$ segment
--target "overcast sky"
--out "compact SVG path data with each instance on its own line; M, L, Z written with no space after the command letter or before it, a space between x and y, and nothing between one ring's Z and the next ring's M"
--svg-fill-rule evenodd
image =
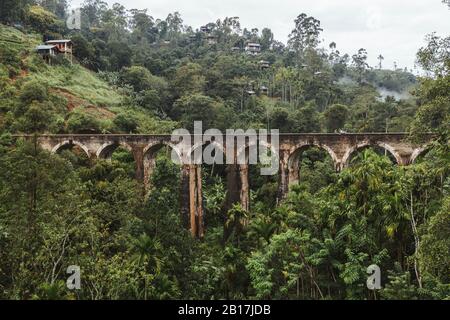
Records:
M322 37L326 46L332 41L336 42L340 51L351 54L355 53L359 48L366 48L369 54L369 63L373 66L377 64L377 55L382 54L385 58L384 67L391 68L396 60L399 67L413 69L416 51L425 44L424 36L434 31L443 36L448 36L450 32L450 9L439 0L270 0L115 0L105 0L110 4L117 2L122 4L128 9L135 8L142 9L147 8L149 12L155 19L164 18L171 12L179 11L185 23L196 29L207 22L214 22L219 18L239 16L242 28L260 28L269 27L273 32L277 40L286 43L288 35L294 26L294 20L298 14L303 12L320 20L324 31ZM84 0L72 0L72 6L78 6Z

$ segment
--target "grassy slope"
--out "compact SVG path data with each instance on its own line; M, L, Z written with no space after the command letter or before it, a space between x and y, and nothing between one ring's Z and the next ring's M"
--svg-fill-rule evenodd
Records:
M26 35L17 29L0 24L0 41L21 49L25 49L28 45L39 44L38 35Z
M100 121L111 122L119 112L125 111L130 112L138 119L138 133L170 133L176 125L174 121L156 120L149 111L139 107L124 107L121 103L124 98L118 90L114 89L92 72L75 63L71 65L58 65L48 66L34 51L35 47L42 42L42 36L38 34L26 34L14 28L0 24L0 46L12 47L20 57L21 63L20 70L16 70L17 76L12 77L13 82L22 83L33 79L48 84L51 93L67 100L67 112L76 110L90 114ZM8 66L0 60L0 76L8 76Z
M0 44L11 46L20 53L22 60L22 70L16 80L21 77L25 80L37 80L48 85L51 89L53 93L60 94L72 104L72 109L80 107L90 107L90 109L97 107L113 107L120 103L122 99L121 95L111 88L107 83L100 79L92 72L75 63L67 66L48 66L40 61L38 56L34 53L34 48L41 43L41 36L37 34L25 34L14 28L0 24ZM7 67L4 65L0 64L1 69ZM107 114L104 111L99 114Z
M111 88L103 81L96 77L95 74L76 64L68 67L62 66L55 66L49 67L37 73L30 74L30 78L45 82L52 88L57 89L63 89L60 91L69 93L78 98L86 101L96 106L113 106L119 103L122 98L118 93Z

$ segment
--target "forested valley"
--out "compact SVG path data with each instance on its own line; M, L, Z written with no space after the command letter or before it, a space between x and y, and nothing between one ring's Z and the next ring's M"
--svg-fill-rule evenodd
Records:
M379 64L370 67L366 49L351 53L340 52L338 43L323 43L321 21L299 11L286 44L276 40L271 30L242 27L238 17L225 17L201 26L186 26L179 12L155 18L150 11L126 8L118 3L110 6L100 0L86 0L81 8L81 30L70 30L66 25L69 4L64 0L0 0L0 299L368 299L450 299L450 35L416 35L427 40L417 54L418 71L383 64L384 57L377 53ZM205 236L201 239L192 237L181 216L180 168L170 160L170 149L162 148L158 153L156 169L150 178L152 188L145 193L135 177L135 162L129 151L120 147L112 154L112 161L89 159L76 147L52 155L29 140L17 139L14 134L169 134L176 128L192 129L195 121L203 121L203 128L279 129L283 133L383 133L406 132L411 143L423 141L425 133L434 133L434 140L410 166L399 166L387 150L369 147L356 152L348 167L337 173L327 152L313 146L300 154L300 182L290 188L288 195L278 202L278 176L260 176L258 166L250 166L250 209L227 204L227 173L224 165L202 167ZM70 39L73 43L73 62L59 55L46 62L34 49L48 39ZM382 272L382 290L369 290L366 285L368 265L377 264ZM71 265L81 266L81 290L68 290L66 268ZM258 52L247 51L248 44L259 44Z

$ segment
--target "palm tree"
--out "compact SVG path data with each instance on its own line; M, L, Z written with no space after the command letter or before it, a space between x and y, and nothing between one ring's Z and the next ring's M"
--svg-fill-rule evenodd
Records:
M226 233L230 235L234 234L237 238L238 243L239 245L240 236L248 222L249 215L247 211L242 208L241 204L234 204L232 208L228 211L227 215L227 219L225 223L225 228L229 230Z
M368 199L371 190L377 190L382 183L381 179L383 175L383 170L386 164L384 159L379 157L376 153L369 149L367 149L358 156L353 159L351 163L357 163L353 171L352 177L353 183L357 190L356 194L358 201L358 205L362 205L363 207L364 214L366 214L368 203Z
M162 247L161 243L157 240L150 237L144 233L142 235L132 241L132 245L133 259L139 266L144 265L148 268L153 272L158 273L161 271L162 264L162 260L158 257L162 251Z
M385 58L380 54L377 59L379 60L379 68L381 71L382 67L382 62Z
M250 229L249 233L256 236L257 238L262 237L268 242L269 242L270 237L274 234L277 228L277 224L273 222L271 218L267 216L262 216L253 220L250 226L251 230Z

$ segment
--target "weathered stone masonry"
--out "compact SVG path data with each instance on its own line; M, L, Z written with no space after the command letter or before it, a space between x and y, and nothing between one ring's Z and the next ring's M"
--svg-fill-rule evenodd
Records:
M365 134L279 134L279 198L283 197L289 191L289 186L299 181L299 161L302 153L307 147L315 146L326 150L332 159L336 170L340 171L348 165L352 155L361 148L372 146L378 146L388 151L396 160L399 165L407 165L414 162L421 153L425 151L434 136L428 135L428 143L421 145L415 145L407 140L407 134L397 133L386 134L380 133L369 133ZM90 158L110 159L115 149L120 146L125 148L131 152L136 162L136 178L143 182L144 188L149 189L149 179L156 164L156 152L166 145L177 153L179 157L184 156L178 142L171 142L171 135L140 135L114 134L106 135L84 134L82 135L40 135L36 137L38 144L45 150L56 153L65 148L77 146ZM201 176L201 166L192 164L181 166L182 206L183 223L190 229L193 236L202 237L204 233ZM249 197L248 164L228 165L228 202L240 202L243 208L249 210ZM14 136L19 138L34 139L31 135ZM227 146L225 142L220 148L225 154ZM236 149L233 156L236 160Z

